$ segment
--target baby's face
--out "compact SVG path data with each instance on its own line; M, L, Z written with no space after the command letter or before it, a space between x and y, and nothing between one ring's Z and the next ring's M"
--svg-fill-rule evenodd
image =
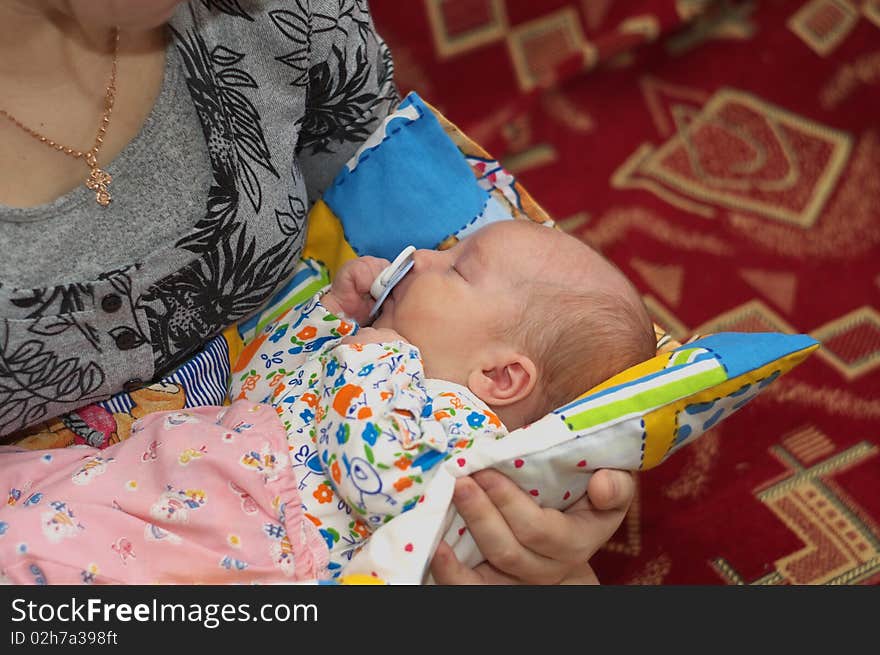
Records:
M375 327L391 328L420 349L428 376L465 384L466 369L479 359L480 353L498 343L502 329L516 315L518 306L516 288L524 279L530 259L530 234L505 221L487 226L445 251L418 250L413 254L414 267L395 287L383 304L380 316L374 323Z

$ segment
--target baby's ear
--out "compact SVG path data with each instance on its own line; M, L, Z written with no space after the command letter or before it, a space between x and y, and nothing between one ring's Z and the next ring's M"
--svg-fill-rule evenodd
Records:
M472 371L468 377L468 387L482 400L491 406L502 406L514 404L528 397L534 389L537 382L537 369L532 359L522 353L508 352L498 355L489 361L484 361L482 366Z

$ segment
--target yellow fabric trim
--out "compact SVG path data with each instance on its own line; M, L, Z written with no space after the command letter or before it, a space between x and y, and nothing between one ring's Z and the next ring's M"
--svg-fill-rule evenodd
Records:
M643 417L645 429L645 441L640 470L651 468L662 461L672 446L676 435L677 416L679 411L692 402L699 402L695 399L708 395L713 398L719 396L715 391L721 387L716 386L671 405L666 406L649 413ZM739 384L734 390L743 385ZM736 380L742 380L742 376Z
M241 353L244 347L244 343L239 333L237 325L233 325L226 328L222 333L223 338L226 340L229 351L229 357L231 366L234 365Z
M307 231L302 257L314 259L322 263L328 268L332 280L341 266L346 262L358 257L346 240L340 220L323 200L318 200L314 205L309 213Z
M767 377L777 370L783 375L799 364L818 348L817 344L773 361L760 368L699 392L651 412L644 417L646 434L646 439L643 459L640 469L649 469L662 462L672 446L677 428L677 416L687 405L706 402L725 397L738 390L746 383L754 383Z
M599 392L614 386L637 380L647 375L663 370L667 365L673 353L665 353L656 356L651 359L631 367L587 391L579 396L575 400L585 397L591 394Z
M350 575L342 576L340 580L340 584L345 585L383 585L388 584L382 579L371 575L363 574L352 574Z

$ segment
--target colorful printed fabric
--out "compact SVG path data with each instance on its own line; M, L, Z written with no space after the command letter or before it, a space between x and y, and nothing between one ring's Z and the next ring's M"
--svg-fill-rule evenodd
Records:
M0 467L0 485L9 490L8 501L0 507L0 580L17 584L152 584L156 583L207 584L290 582L325 576L328 552L312 523L304 519L296 477L288 460L285 433L270 406L238 401L228 408L206 407L184 412L156 412L135 424L136 437L102 450L84 446L48 451L0 448L16 465Z
M276 408L287 431L293 466L298 473L306 515L319 529L330 551L331 574L339 575L354 552L375 529L412 508L423 499L430 472L443 461L472 447L477 440L495 440L507 433L497 416L467 389L454 383L425 380L418 348L403 341L381 344L338 344L343 337L354 332L357 325L328 313L317 297L266 328L259 339L262 344L249 361L253 367L232 385L231 395L253 401L270 401Z

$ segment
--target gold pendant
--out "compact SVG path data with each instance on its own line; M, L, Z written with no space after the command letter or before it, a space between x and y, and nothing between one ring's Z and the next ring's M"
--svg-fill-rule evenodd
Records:
M86 187L95 192L97 203L105 207L110 204L112 198L107 187L112 181L112 176L108 173L97 166L96 162L92 159L93 164L90 163L90 173L88 178L85 183Z

